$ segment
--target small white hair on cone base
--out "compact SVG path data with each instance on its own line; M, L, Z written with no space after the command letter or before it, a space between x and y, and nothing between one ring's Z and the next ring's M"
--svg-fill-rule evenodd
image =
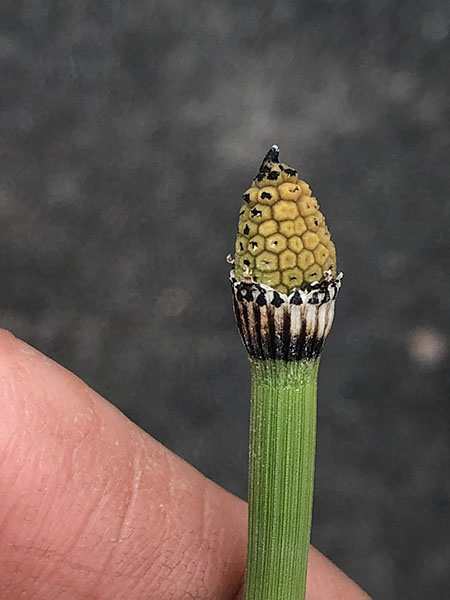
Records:
M299 288L293 290L287 294L276 290L268 285L254 281L251 275L251 271L247 267L242 280L238 281L235 276L234 270L230 270L230 280L233 285L244 283L248 285L253 284L256 295L263 291L272 301L275 296L279 297L283 302L290 303L292 298L300 296L301 303L307 304L308 303L313 304L322 303L335 298L342 284L343 273L341 272L334 277L331 269L325 272L322 280L313 282L309 284L303 289ZM330 292L330 298L327 297L326 291Z

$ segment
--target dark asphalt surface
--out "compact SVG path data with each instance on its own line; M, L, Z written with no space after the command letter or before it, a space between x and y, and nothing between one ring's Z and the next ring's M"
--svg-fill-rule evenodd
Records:
M245 498L249 378L246 357L234 325L225 257L232 249L240 199L270 144L280 144L282 159L298 169L317 195L337 246L339 266L345 273L335 324L324 354L320 377L318 450L313 542L379 600L447 599L450 591L450 434L449 370L450 302L449 104L448 95L450 9L447 1L264 1L257 3L169 0L163 2L4 0L0 10L0 290L1 324L74 371L142 427L229 490Z

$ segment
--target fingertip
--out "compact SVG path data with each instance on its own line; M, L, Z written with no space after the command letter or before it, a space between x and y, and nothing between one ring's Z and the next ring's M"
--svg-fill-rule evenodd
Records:
M74 375L7 331L0 331L0 435L5 441L1 449L0 486L4 491L0 505L0 570L9 575L0 581L0 598L6 588L18 593L24 579L34 576L43 591L36 598L45 598L45 588L61 588L80 597L112 597L139 597L145 588L163 596L186 590L195 596L201 588L212 588L215 598L228 598L227 592L237 587L245 554L245 505L152 439ZM125 596L122 588L129 579L135 591Z
M371 600L370 596L351 579L338 567L315 548L311 546L309 551L308 564L307 593L307 600Z

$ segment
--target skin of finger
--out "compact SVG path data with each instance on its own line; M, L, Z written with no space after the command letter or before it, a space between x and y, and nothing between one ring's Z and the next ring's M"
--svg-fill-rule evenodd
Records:
M371 600L367 593L365 592L350 579L335 565L316 549L314 547L310 547L308 559L307 594L307 600Z
M146 434L73 375L9 333L0 330L0 533L0 598L7 600L22 597L56 599L153 598L233 599L242 583L245 558L246 505L207 479ZM361 590L317 551L311 550L308 577L308 599L368 599Z
M10 334L2 332L0 336L0 525L0 596L1 600L71 598L121 598L165 600L171 598L228 599L236 595L241 583L245 551L246 510L244 502L224 491L150 437L73 375Z

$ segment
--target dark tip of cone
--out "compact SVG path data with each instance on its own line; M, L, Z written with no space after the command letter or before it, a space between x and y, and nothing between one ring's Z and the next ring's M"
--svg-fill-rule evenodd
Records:
M277 145L273 145L269 150L265 156L262 163L267 162L274 162L278 163L279 161L279 148Z
M264 177L264 173L269 172L270 168L267 163L279 163L279 148L277 145L273 145L269 150L265 156L259 169L258 175L256 177L261 179Z

